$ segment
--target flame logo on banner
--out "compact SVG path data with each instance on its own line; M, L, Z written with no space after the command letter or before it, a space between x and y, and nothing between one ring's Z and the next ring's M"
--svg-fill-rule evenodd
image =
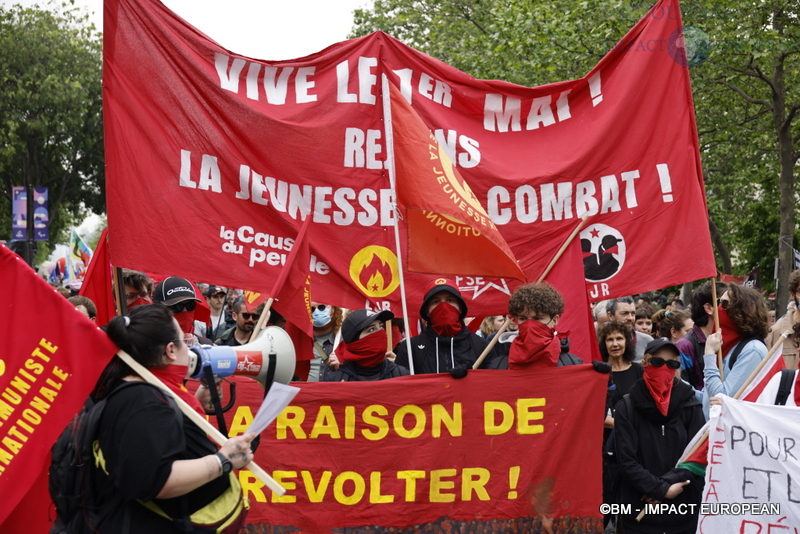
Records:
M392 293L399 285L399 278L397 257L392 251L385 247L372 245L359 250L354 256L350 263L350 277L363 293L370 297L384 297Z

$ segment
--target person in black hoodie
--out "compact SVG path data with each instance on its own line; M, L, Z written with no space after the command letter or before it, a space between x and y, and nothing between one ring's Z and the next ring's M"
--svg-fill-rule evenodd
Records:
M454 281L449 278L437 278L428 284L420 311L420 315L428 324L421 334L410 339L414 374L439 373L448 372L457 367L470 368L487 345L487 341L468 330L463 321L467 314L467 307ZM411 370L406 343L401 343L397 350L396 363ZM490 361L494 354L490 353L484 361L484 366Z
M351 311L341 325L342 341L335 349L335 353L342 364L337 370L328 372L323 381L339 382L344 381L375 381L409 375L407 369L392 362L386 356L392 353L387 352L388 338L385 328L385 323L394 317L393 313L387 310L376 313L365 309Z
M686 446L705 423L701 405L690 386L679 379L680 366L679 349L666 338L658 338L648 343L643 360L644 375L617 404L615 410L615 450L621 473L620 494L615 502L631 505L632 513L619 516L624 533L660 534L665 533L673 534L694 533L696 529L699 507L684 507L685 514L645 514L640 523L635 519L646 503L685 504L699 504L702 496L703 478L675 466Z

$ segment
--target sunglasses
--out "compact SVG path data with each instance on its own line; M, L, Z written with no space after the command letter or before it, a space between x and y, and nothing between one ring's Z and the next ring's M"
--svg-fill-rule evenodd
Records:
M169 305L170 310L174 313L180 313L186 311L190 312L196 310L196 301L192 300L186 300L188 301L183 301L170 306Z
M675 370L680 369L681 365L680 360L666 360L663 358L654 356L649 359L651 365L652 364L655 367L661 367L666 364L668 368Z
M244 320L256 320L259 318L259 314L255 313L249 313L243 312L239 314Z
M315 306L316 309L320 311L324 311L327 307L327 305L325 304L319 304Z
M730 304L730 300L728 299L723 300L722 298L718 298L718 304L723 310L727 310Z

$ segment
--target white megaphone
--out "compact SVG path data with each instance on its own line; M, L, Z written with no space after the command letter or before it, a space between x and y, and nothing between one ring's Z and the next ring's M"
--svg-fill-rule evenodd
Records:
M295 350L290 336L281 328L274 326L268 326L255 341L241 346L225 346L205 345L195 346L190 349L189 369L187 378L201 378L204 367L209 366L216 377L240 376L249 376L266 386L269 375L273 373L273 380L287 385L293 379L295 368ZM274 371L270 373L270 360L274 361Z

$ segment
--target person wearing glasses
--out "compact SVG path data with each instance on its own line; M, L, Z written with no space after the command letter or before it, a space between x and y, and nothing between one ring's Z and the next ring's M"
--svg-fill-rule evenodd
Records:
M768 351L764 341L769 332L769 320L762 296L759 291L751 288L730 284L719 300L718 312L721 331L707 336L704 359L704 378L703 403L704 413L708 418L710 399L721 394L733 397L765 356ZM724 374L721 376L717 361L717 353L722 348Z
M197 303L202 302L197 296L193 285L185 278L170 276L163 280L156 286L153 297L153 302L163 304L169 308L184 334L186 339L190 346L201 344L211 344L212 340L202 337L196 337L195 332L195 323L194 319Z
M90 462L91 502L84 504L96 513L87 514L79 532L111 533L236 532L244 525L248 505L234 469L241 469L252 460L251 441L256 437L250 432L231 438L219 449L206 435L204 431L178 410L174 398L179 397L204 416L201 404L182 387L189 365L189 350L183 339L184 332L168 307L158 304L137 307L127 316L114 317L104 329L114 343L157 376L170 389L169 393L147 383L115 355L100 377L92 394L92 401L106 400L106 405L99 422L94 461ZM194 522L205 519L203 526Z
M682 506L700 503L704 481L702 477L675 466L686 446L705 423L701 404L690 386L678 378L681 366L680 353L675 344L665 338L658 338L647 344L643 361L644 375L616 405L614 423L614 447L620 472L618 495L612 502L630 505L631 513L619 515L618 522L625 533L652 533L688 534L696 531L699 506ZM646 503L662 503L675 506L686 513L646 514L639 523L636 518Z
M148 276L141 272L130 270L123 270L123 283L125 292L126 308L129 313L136 306L152 304L153 282Z
M265 304L261 304L257 309L252 312L248 312L246 306L245 299L243 296L238 298L234 301L232 317L235 321L235 325L222 333L215 341L216 345L238 346L249 343L253 331L258 321Z

